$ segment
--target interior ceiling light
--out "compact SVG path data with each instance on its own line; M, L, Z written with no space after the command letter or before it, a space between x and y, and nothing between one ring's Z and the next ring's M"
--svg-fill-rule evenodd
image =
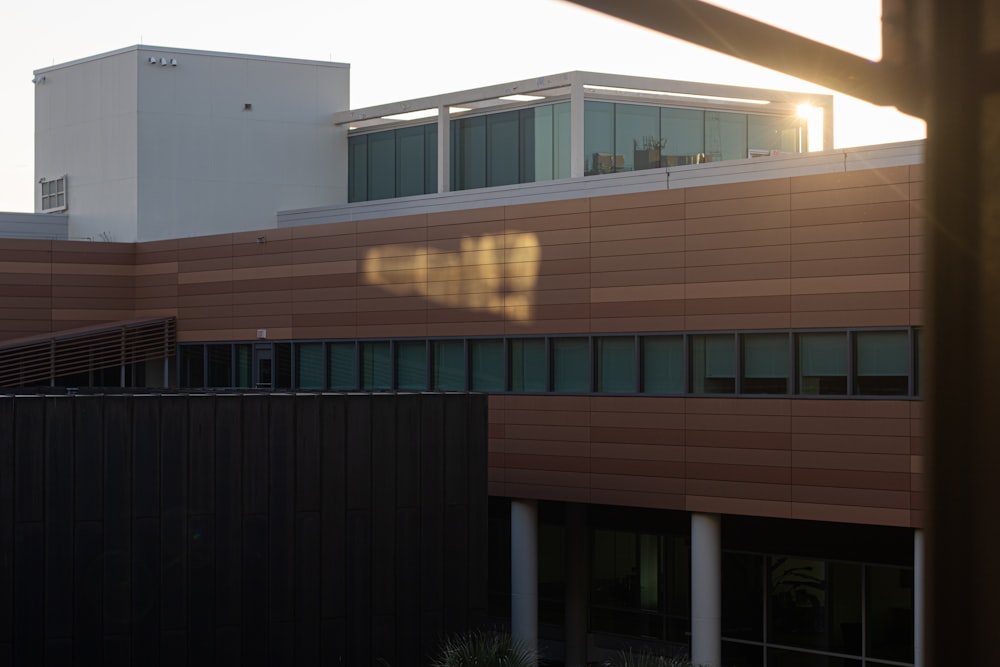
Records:
M676 97L738 103L761 105L771 104L769 100L765 100L719 96L685 93L659 91L592 85L584 85L585 89L600 91L669 97Z

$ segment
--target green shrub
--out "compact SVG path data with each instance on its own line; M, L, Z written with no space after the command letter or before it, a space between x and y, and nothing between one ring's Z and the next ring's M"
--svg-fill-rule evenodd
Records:
M432 667L534 667L538 658L537 652L511 637L508 633L488 630L479 630L448 639L443 645L432 663Z

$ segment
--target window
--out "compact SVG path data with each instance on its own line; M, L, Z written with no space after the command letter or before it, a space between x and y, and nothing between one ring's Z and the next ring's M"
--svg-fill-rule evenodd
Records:
M362 372L362 390L387 390L391 388L391 373L390 344L386 341L366 342L361 344Z
M207 369L208 373L206 386L216 388L229 388L232 384L232 346L227 344L206 345L207 351Z
M317 390L325 388L323 349L323 344L318 342L311 343L300 343L296 345L295 356L295 375L297 388Z
M358 386L356 343L352 342L335 342L329 344L328 355L328 366L329 388L336 390L356 390Z
M837 395L847 394L847 374L848 360L847 335L841 331L834 333L807 333L797 334L799 367L798 392L802 394Z
M855 393L862 395L906 395L908 390L909 354L908 333L904 331L876 331L855 333L856 374L855 383Z
M747 334L742 336L743 348L743 374L741 388L741 393L760 394L788 394L788 364L789 350L787 333L773 333L771 334Z
M614 172L618 159L614 152L614 104L605 102L585 101L584 145L585 163L584 175L602 174Z
M64 211L68 208L66 196L66 176L62 176L58 178L50 180L42 180L41 185L41 212L55 212Z
M545 344L544 339L515 339L510 341L511 391L535 393L547 391Z
M672 394L683 393L685 389L684 374L684 349L682 336L646 336L641 339L642 343L642 392L647 393Z
M693 393L726 394L735 393L735 357L734 336L731 334L691 335L691 368Z
M699 110L665 108L661 110L661 134L663 138L663 166L669 167L703 162L705 158L704 129L704 112Z
M602 337L596 339L597 353L597 391L611 393L627 393L636 391L636 382L635 339L631 337Z
M464 341L457 341L435 341L434 346L434 389L441 391L465 391L465 363Z
M423 391L427 389L427 361L426 342L422 341L401 341L396 344L397 382L398 389L405 390Z
M744 159L748 156L747 135L747 114L709 111L705 113L705 139L706 153L710 161Z
M589 338L558 338L552 340L553 376L553 391L559 392L588 393L590 388Z
M628 104L615 104L615 156L621 156L623 161L621 168L615 170L630 171L647 169L659 167L661 155L660 112L659 107Z
M491 392L502 392L504 388L504 345L502 340L474 340L470 342L471 366L471 387L472 391Z
M190 387L199 388L205 386L205 345L187 345L179 347L180 373L179 383L181 387Z

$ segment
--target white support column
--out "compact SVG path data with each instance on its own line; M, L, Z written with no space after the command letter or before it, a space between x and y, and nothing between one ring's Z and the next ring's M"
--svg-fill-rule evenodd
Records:
M451 136L450 129L450 111L449 106L443 105L438 108L437 129L437 192L446 192L450 191L450 175L451 171L450 158L450 140Z
M721 523L719 514L692 513L691 518L691 659L694 664L717 667L721 664Z
M924 641L924 548L923 531L919 529L914 529L914 591L913 610L914 616L913 620L914 628L914 667L923 667L924 663L923 655Z
M585 667L588 663L587 646L589 584L589 539L587 507L580 503L567 503L566 508L566 581L564 631L566 667Z
M574 76L570 89L570 177L575 178L584 177L586 157L584 153L585 135L584 129L585 115L585 104L583 82Z
M537 650L538 605L537 594L538 587L537 566L537 502L532 500L513 499L511 505L511 636L533 650Z

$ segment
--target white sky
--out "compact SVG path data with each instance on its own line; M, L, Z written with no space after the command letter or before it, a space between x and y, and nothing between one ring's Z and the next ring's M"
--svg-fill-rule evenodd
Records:
M139 43L161 46L344 62L351 63L351 107L360 107L574 70L583 70L807 91L823 91L817 86L596 14L560 0L384 0L362 3L339 0L93 0L50 0L44 3L10 2L0 9L0 211L33 211L33 70ZM880 0L845 0L817 3L800 0L711 0L723 6L870 59L880 59ZM839 95L835 99L835 148L914 139L926 136L923 121Z

